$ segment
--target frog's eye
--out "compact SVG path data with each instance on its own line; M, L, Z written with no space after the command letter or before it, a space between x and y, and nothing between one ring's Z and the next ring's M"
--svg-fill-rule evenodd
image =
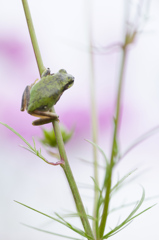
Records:
M66 70L62 69L60 69L59 72L65 74L67 74Z

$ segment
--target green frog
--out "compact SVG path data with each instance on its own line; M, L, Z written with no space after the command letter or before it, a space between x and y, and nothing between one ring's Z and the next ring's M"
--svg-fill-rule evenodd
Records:
M72 86L74 82L74 77L66 72L66 70L62 69L57 72L58 73L52 74L50 73L50 69L49 68L45 70L41 76L41 78L37 83L37 79L32 85L26 87L23 94L22 99L21 107L21 111L23 111L26 109L28 113L39 118L31 123L34 125L41 125L52 122L54 120L58 120L58 115L52 112L51 113L52 108L57 102L60 98L64 91Z

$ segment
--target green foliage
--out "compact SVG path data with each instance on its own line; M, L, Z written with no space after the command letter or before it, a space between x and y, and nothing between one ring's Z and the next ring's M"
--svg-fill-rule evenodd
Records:
M27 227L31 228L35 230L39 230L38 231L46 233L60 237L62 237L67 239L78 240L82 240L78 238L73 238L73 237L60 234L56 233L41 229L25 224L21 224Z
M134 169L136 170L133 170L120 179L115 185L116 186L112 187L111 192L112 195L114 193L112 192L118 191L116 190L120 189L123 184L124 181L138 169Z
M102 147L101 149L98 145L87 139L85 140L97 148L102 155L106 163L107 165L108 163L108 159L106 155L102 149Z
M103 213L104 204L105 198L105 193L107 190L107 185L109 181L110 174L111 168L110 170L110 165L106 156L104 152L98 145L93 143L93 142L86 140L90 143L97 148L104 158L104 159L106 163L106 172L104 181L102 187L99 186L93 177L92 178L94 184L96 189L99 193L99 197L97 202L96 213L96 218L90 215L87 215L87 218L95 222L96 230L96 235L99 236L99 227ZM106 239L114 235L125 228L127 226L132 222L132 220L139 216L143 213L150 209L156 205L153 205L149 207L135 215L136 212L138 211L142 204L145 198L145 193L144 188L142 194L140 201L139 199L139 201L135 203L130 203L134 205L135 205L133 209L127 217L117 226L107 233L108 234L103 235L102 239ZM37 210L24 204L17 201L14 201L26 207L55 221L67 227L78 234L85 238L89 239L93 239L93 238L80 229L74 226L69 222L64 219L67 217L82 217L82 215L79 211L79 213L69 214L65 215L65 218L56 213L55 212L56 217L53 217L47 214ZM41 153L41 148L39 151L36 149L36 145L34 139L33 140L33 146L31 146L29 142L24 139L21 135L12 128L6 124L1 122L0 123L9 129L13 132L26 143L27 147L22 146L22 147L41 158L43 160L48 163L48 161L43 157ZM122 186L124 186L124 183L127 179L129 177L137 170L135 169L127 174L117 181L117 182L111 189L109 202L113 196L113 193L121 189ZM58 236L64 237L65 238L76 239L78 238L74 238L60 234L48 231L34 227L26 225L26 226L30 227L39 231L41 231ZM114 210L118 210L120 208L126 207L130 205L129 203L118 208ZM112 212L110 211L107 213L109 214Z
M43 129L43 139L40 140L43 144L51 147L57 147L57 145L55 133L53 128L49 131L43 128L42 131ZM70 130L72 131L67 131L65 127L61 125L60 124L61 135L62 133L63 142L66 143L70 140L74 132L74 129Z
M93 238L85 233L85 232L78 228L74 226L63 218L63 216L62 218L59 214L55 213L57 217L57 218L51 216L38 210L31 207L20 202L16 201L14 201L21 205L23 205L23 206L28 208L42 215L44 215L44 216L49 218L65 226L73 231L77 233L83 237L84 237L91 240L92 238L93 240ZM66 236L64 235L60 235L64 237ZM39 230L42 231L44 230Z
M142 194L141 199L137 202L132 204L134 204L135 205L133 209L125 219L118 225L106 234L104 235L102 239L106 239L116 234L120 231L122 230L129 225L132 221L134 219L139 216L143 213L150 209L156 205L153 205L147 208L135 215L135 214L139 209L143 203L145 198L145 192L143 188L142 189ZM56 217L51 216L38 210L17 201L14 201L32 210L49 218L67 227L78 234L83 237L91 240L93 238L80 229L75 226L71 223L65 220L66 217L80 217L80 213L77 213L67 214L63 217L56 213L55 212ZM95 220L92 215L87 215L88 219L95 221L97 237L99 234L99 226L102 215L102 211L104 202L104 197L103 197L105 189L100 189L100 188L97 184L93 178L92 179L93 181L96 186L96 187L99 192L99 197L97 205L97 215L96 213L97 218ZM127 178L137 170L135 169L127 174L119 180L111 190L111 192L114 192L115 190L119 190L122 185ZM47 233L65 238L76 239L78 240L78 238L73 238L65 235L52 232L48 231L24 224L24 225L34 229L40 231Z
M114 235L125 228L127 225L128 227L128 224L132 222L133 219L139 216L143 213L150 209L154 206L156 205L153 205L147 208L141 212L137 214L134 217L134 215L141 206L145 198L145 192L143 188L143 191L140 201L137 202L135 207L134 208L125 220L109 232L105 235L104 234L103 239L106 239Z
M12 128L6 124L1 122L0 123L0 124L4 125L6 127L14 133L25 142L28 147L27 147L20 145L21 147L36 155L37 156L47 163L53 165L57 165L55 162L55 164L50 162L47 160L46 159L41 153L41 149L39 150L36 149L36 146L34 138L33 137L33 142L34 146L32 147L30 143L25 139L17 132Z

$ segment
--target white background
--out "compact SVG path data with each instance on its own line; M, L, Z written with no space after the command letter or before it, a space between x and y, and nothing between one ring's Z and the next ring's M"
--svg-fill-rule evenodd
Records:
M128 14L131 23L133 23L134 15L142 2L144 7L147 1L122 1L117 0L107 1L102 0L98 1L66 0L53 1L47 0L43 1L33 0L29 4L43 60L45 66L55 72L63 68L76 77L74 86L65 93L55 107L56 111L60 117L60 121L70 128L76 126L74 137L66 147L69 160L77 183L94 185L90 177L93 173L92 166L81 162L79 158L87 159L92 162L92 148L84 139L91 138L90 128L90 58L89 49L90 25L92 30L92 45L99 48L99 52L94 54L94 73L96 84L96 93L99 127L99 144L109 157L112 135L115 97L120 65L120 51L115 50L108 54L104 54L103 48L115 43L123 42L123 35L126 24L126 18ZM41 160L22 149L18 145L23 144L19 138L4 127L0 125L0 239L7 240L44 239L58 239L57 237L30 229L20 224L21 222L29 225L72 236L78 237L76 234L38 214L17 204L12 200L16 200L49 214L56 212L63 214L67 211L75 211L74 205L66 179L60 167L52 167L46 164ZM140 33L129 50L124 81L124 89L122 99L122 123L120 131L120 146L122 152L141 135L150 129L158 125L159 119L159 17L159 4L158 0L152 0L147 12L145 8L139 11L139 21L138 25ZM21 97L25 86L32 83L39 75L32 48L21 2L5 0L1 1L0 28L0 121L7 123L16 130L31 143L32 136L36 136L36 142L42 135L40 127L34 127L30 124L34 118L25 112L20 112ZM138 200L142 192L141 184L145 189L147 198L159 195L158 185L159 181L159 133L144 142L125 157L117 167L114 174L114 182L120 177L132 170L137 168L136 174L138 177L114 196L111 207L116 207L122 204ZM159 209L158 205L153 208L135 220L125 229L116 235L112 239L146 240L150 239L157 240L159 236L158 230L159 214ZM112 228L116 226L119 220L127 216L134 206L110 215L108 226ZM90 214L92 213L92 190L80 188L83 201ZM145 202L141 210L158 202L158 197ZM72 219L73 224L82 228L81 223ZM100 165L104 165L104 160L99 156ZM103 170L100 171L100 179L103 175ZM127 13L129 7L131 12ZM147 22L144 17L148 17Z

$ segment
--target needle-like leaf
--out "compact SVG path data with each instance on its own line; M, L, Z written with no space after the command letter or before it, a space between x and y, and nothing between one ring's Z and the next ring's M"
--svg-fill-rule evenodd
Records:
M136 206L124 221L112 230L105 235L104 234L103 239L107 239L108 237L112 236L113 233L113 235L131 221L134 220L132 219L140 215L141 213L135 216L134 215L138 209L139 209L143 202L145 198L145 192L143 188L143 192L140 200L136 205ZM146 211L145 209L143 212Z
M89 140L85 139L86 141L90 143L94 146L97 147L100 152L104 158L107 164L108 164L108 157L107 159L106 155L102 149L96 144Z
M75 240L80 240L80 239L68 236L56 233L41 229L34 227L26 224L20 223L23 225L33 229L36 230L46 233L61 237L70 239Z
M114 186L111 190L111 194L112 193L118 189L129 176L134 173L137 169L135 169L133 170L120 179Z
M93 238L85 233L85 232L78 228L74 226L67 221L59 215L60 214L55 213L58 218L53 217L36 209L33 208L27 205L17 201L14 201L21 205L30 209L53 220L67 227L73 231L88 239L93 240Z

